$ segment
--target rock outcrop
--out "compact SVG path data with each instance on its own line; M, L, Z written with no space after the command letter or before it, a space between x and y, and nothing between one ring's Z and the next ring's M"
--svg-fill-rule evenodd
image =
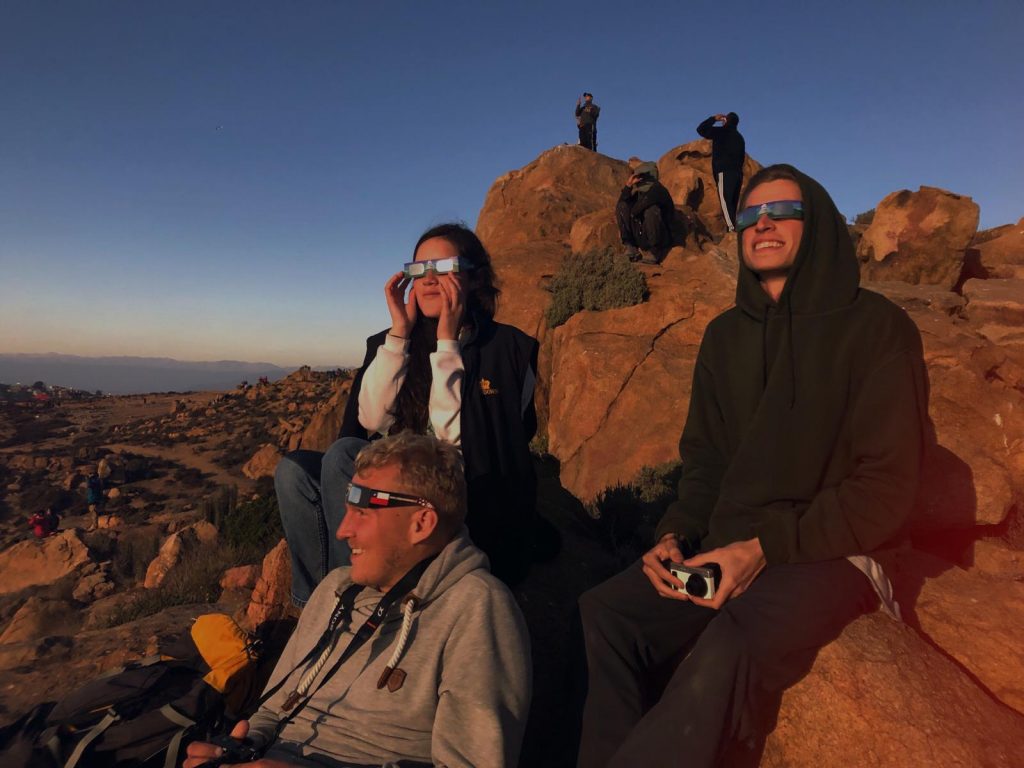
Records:
M168 536L161 545L158 554L147 568L144 583L145 589L153 589L162 585L171 571L179 566L188 554L197 550L204 544L210 544L216 541L217 531L213 525L205 521L200 521Z
M837 640L820 650L811 673L784 694L777 726L768 739L761 765L765 768L813 768L839 765L865 768L879 766L998 766L1007 768L1024 764L1024 718L993 700L948 658L925 642L914 630L877 612L852 622Z
M268 620L280 619L288 615L291 610L290 592L291 588L291 561L286 541L282 539L264 558L260 576L256 583L250 602L246 609L244 622L246 627L253 628Z
M977 238L967 256L976 256L978 266L981 270L981 276L988 278L1024 278L1024 217L1014 225L1006 225L979 242ZM980 238L983 233L978 233Z
M74 530L67 530L43 540L28 540L15 544L0 554L0 571L4 576L0 581L0 595L13 593L32 586L51 584L76 571L91 561L88 549Z
M696 212L709 231L717 237L722 236L727 230L711 165L711 140L701 139L675 147L666 153L658 160L659 178L669 191L677 207L686 207ZM743 186L762 166L749 155L745 159L743 169Z
M902 190L886 196L876 207L873 219L860 240L857 249L863 280L898 280L910 283L930 283L951 289L957 284L963 268L966 249L976 232L981 209L970 198L932 187L923 186L916 192Z
M513 246L542 241L555 241L567 246L573 225L579 217L613 205L630 173L627 163L572 145L561 145L542 153L536 160L521 169L511 171L499 177L491 186L478 219L477 232L491 253Z
M579 312L555 330L550 341L551 366L547 430L549 451L561 461L561 483L584 502L592 502L604 488L633 480L642 467L678 460L678 438L688 405L693 366L705 326L712 317L731 305L735 288L727 257L715 249L699 252L675 248L660 267L649 269L650 298L640 305L601 312Z
M273 477L277 465L282 457L282 453L274 444L264 444L243 467L242 471L245 476L255 480L264 477Z

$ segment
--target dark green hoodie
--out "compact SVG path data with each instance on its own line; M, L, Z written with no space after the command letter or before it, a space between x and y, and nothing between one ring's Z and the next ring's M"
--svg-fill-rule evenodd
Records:
M904 311L879 294L859 288L859 268L846 225L827 192L816 181L787 166L799 178L804 208L804 230L795 262L777 304L763 290L756 274L744 265L741 238L736 306L715 318L706 329L695 368L689 411L680 443L683 468L678 497L661 520L656 536L677 532L705 551L737 541L759 537L768 564L820 561L871 552L895 535L910 513L917 490L920 461L927 432L927 380L919 331Z

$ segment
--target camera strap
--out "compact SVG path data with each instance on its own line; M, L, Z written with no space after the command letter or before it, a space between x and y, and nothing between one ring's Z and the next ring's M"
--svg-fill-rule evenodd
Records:
M342 624L349 625L356 598L363 589L363 585L351 584L339 597L324 633L300 664L259 701L260 707L271 696L279 690L284 681L321 651L316 663L307 670L299 684L286 698L281 708L289 714L280 720L268 744L273 743L282 731L311 700L316 693L338 670L349 659L370 639L384 620L394 604L411 592L437 555L433 555L417 564L383 595L371 614L355 633L348 645L334 664L315 687L310 688L312 682L320 672L335 648L337 631Z

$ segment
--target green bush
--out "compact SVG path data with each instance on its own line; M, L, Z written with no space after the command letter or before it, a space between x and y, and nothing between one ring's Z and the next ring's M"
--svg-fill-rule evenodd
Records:
M275 494L264 497L257 497L240 503L224 516L219 529L224 544L236 550L239 557L250 562L262 559L266 552L283 537L283 532L277 500Z
M204 519L219 530L223 527L223 522L237 506L237 499L238 493L237 486L221 486L215 494L204 499L201 505L201 510Z
M681 463L677 461L650 467L642 467L635 479L629 483L608 488L599 495L591 511L599 524L605 544L616 556L623 567L638 558L652 546L655 528L669 503L675 499L676 489L681 472Z
M214 603L219 599L221 590L218 581L225 570L237 564L238 553L228 548L213 544L197 548L187 553L176 567L170 571L163 584L157 588L145 590L133 599L126 602L113 611L102 623L107 627L116 626L157 613L167 608L179 605Z
M553 296L545 314L548 326L554 328L564 323L573 315L582 310L598 311L636 305L647 299L648 292L644 275L623 255L617 255L608 249L575 255L564 260L549 288Z

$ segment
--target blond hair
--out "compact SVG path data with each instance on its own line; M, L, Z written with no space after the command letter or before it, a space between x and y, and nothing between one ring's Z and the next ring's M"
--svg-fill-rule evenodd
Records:
M433 505L438 515L440 528L446 533L454 533L461 527L465 519L467 507L467 493L462 455L455 446L427 435L422 435L409 431L403 431L370 443L358 455L355 465L356 472L398 466L405 492L421 496Z

